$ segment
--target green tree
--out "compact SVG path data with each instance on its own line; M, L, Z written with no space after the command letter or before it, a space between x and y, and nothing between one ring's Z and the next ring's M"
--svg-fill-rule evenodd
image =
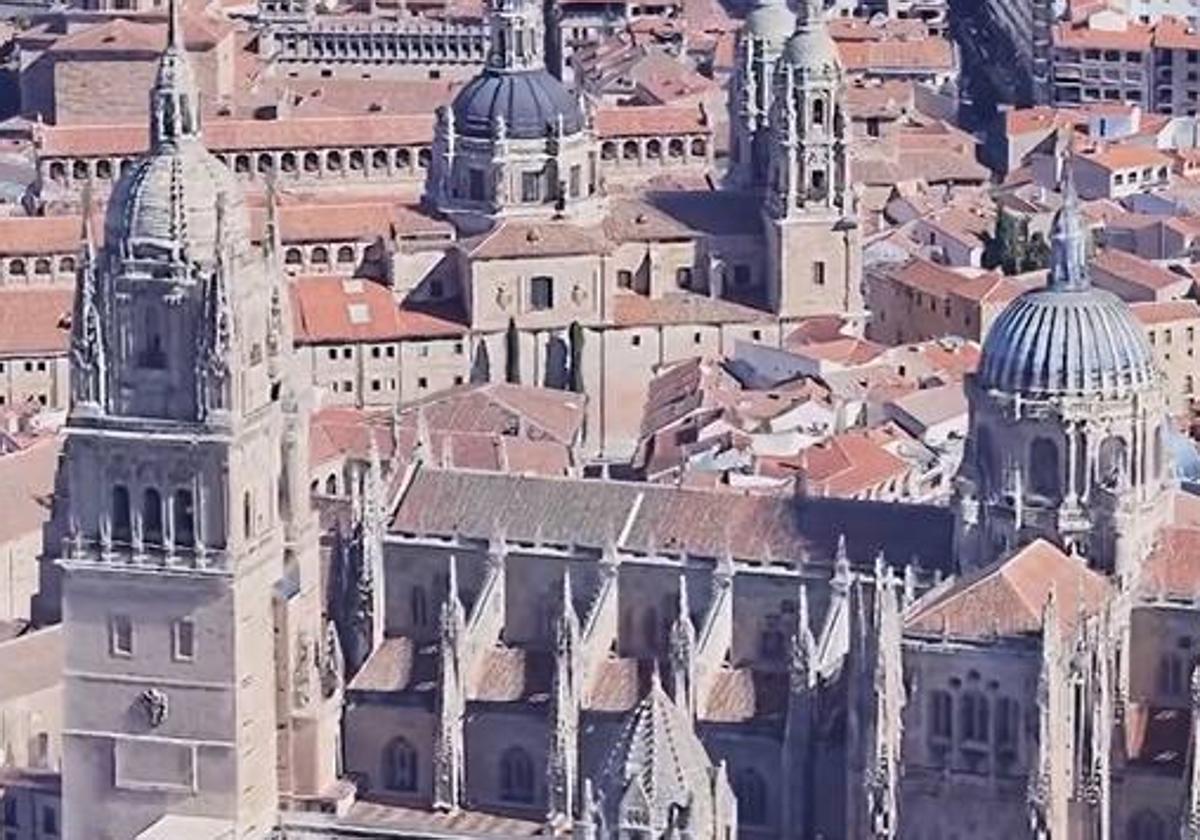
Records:
M584 331L580 323L576 321L570 325L569 334L570 355L569 384L570 390L577 393L582 393L584 389L583 376L583 357Z
M1027 241L1027 222L1023 219L1019 218L998 206L994 231L986 240L982 261L985 268L994 269L998 268L1004 273L1009 275L1017 273L1021 268L1024 260Z
M1032 235L1027 244L1021 266L1021 271L1033 271L1048 268L1050 259L1050 246L1041 232Z
M513 384L520 384L520 337L514 320L510 319L506 332L505 340L506 356L505 362L506 368L506 382Z

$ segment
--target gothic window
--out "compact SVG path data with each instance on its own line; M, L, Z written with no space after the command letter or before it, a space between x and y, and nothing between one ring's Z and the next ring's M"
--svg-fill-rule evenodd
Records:
M195 536L194 505L191 491L186 489L178 489L174 495L173 523L174 527L174 540L177 545L190 546L194 543Z
M145 338L140 360L141 368L160 369L166 367L166 357L163 347L162 331L159 322L158 312L152 308L146 310L144 317Z
M143 493L142 514L142 526L143 542L150 544L161 544L163 540L163 520L161 496L155 488L146 488Z
M960 724L963 740L985 743L990 742L989 731L989 707L987 697L978 692L971 691L964 694L960 699Z
M764 825L767 821L767 787L764 777L754 768L744 768L736 774L733 784L738 806L737 814L740 821L750 825Z
M823 99L817 98L813 100L812 109L812 122L814 126L824 126L825 122L825 103Z
M388 790L403 792L416 792L418 784L418 759L417 752L407 740L398 736L390 742L386 748L384 783Z
M760 636L760 654L763 659L769 661L778 661L783 660L787 646L785 633L780 627L780 621L778 615L768 615L765 620L765 625Z
M410 604L412 623L415 627L425 627L428 623L428 612L426 594L424 588L420 586L415 586L411 589L410 596Z
M122 485L117 485L112 489L111 504L111 531L113 540L119 542L129 542L131 538L131 514L130 495L128 489Z
M1016 700L1006 697L1000 697L996 703L995 728L995 743L998 753L1014 756L1017 749L1020 720L1020 707Z
M534 781L535 775L532 759L524 749L514 746L506 750L501 757L500 768L500 798L507 802L530 804L534 799Z
M931 693L930 712L930 738L934 740L950 741L952 737L953 715L953 701L949 692L942 690L936 690Z
M814 198L823 198L826 192L826 173L822 170L813 170L811 173L811 193Z
M1128 824L1127 836L1129 840L1166 840L1167 835L1165 821L1157 814L1149 810L1142 810L1133 815Z
M1108 489L1114 489L1121 485L1123 475L1127 469L1127 448L1123 439L1114 435L1105 439L1100 446L1099 457L1099 479L1102 486Z
M1030 488L1034 494L1048 499L1057 500L1061 492L1061 486L1058 452L1058 448L1053 441L1047 438L1038 438L1033 441L1030 451Z

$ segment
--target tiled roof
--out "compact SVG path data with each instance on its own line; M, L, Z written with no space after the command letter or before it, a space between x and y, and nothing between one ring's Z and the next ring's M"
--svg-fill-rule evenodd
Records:
M372 829L387 831L386 836L409 836L457 838L503 838L531 837L544 833L545 820L527 820L460 807L449 813L425 808L417 808L368 799L355 801L347 814L338 819L338 826L346 830L352 830L355 836L370 837ZM283 817L285 825L306 826L306 815L291 811ZM329 826L322 821L317 823L320 834ZM372 797L376 799L381 795L372 791Z
M1160 531L1154 549L1143 563L1137 585L1140 592L1148 596L1186 600L1190 601L1200 597L1200 528L1193 525L1177 525L1167 527Z
M620 712L627 712L637 704L649 682L648 669L638 660L630 658L610 658L598 663L592 681L592 686L589 697L588 708L595 711Z
M319 275L296 278L292 285L296 340L300 344L311 344L395 340L405 338L443 338L466 334L466 326L450 311L422 310L403 307L397 303L390 289L370 279Z
M1092 260L1093 271L1098 270L1113 275L1126 282L1154 290L1160 290L1179 285L1187 285L1187 279L1151 261L1115 248L1105 248L1097 251Z
M604 230L612 242L648 241L697 238L706 235L743 236L757 236L761 234L761 212L756 202L743 195L722 191L705 191L656 191L643 194L636 199L622 198L610 202L609 212L604 222Z
M593 115L594 125L597 136L601 139L638 136L667 136L685 134L707 133L711 131L699 109L666 105L652 106L615 106L598 108Z
M845 71L852 73L863 72L914 71L950 72L955 69L953 48L949 42L940 38L927 38L919 40L837 41L838 53Z
M0 255L52 254L73 253L81 250L81 219L75 216L18 216L0 217ZM97 232L102 232L102 224L92 228Z
M347 688L352 692L359 691L368 692L432 691L435 686L437 671L436 654L432 646L420 650L412 639L405 637L388 637L371 655Z
M281 238L285 244L308 242L337 241L370 241L380 237L387 238L394 228L402 237L441 236L450 239L454 229L449 223L429 216L416 207L385 202L321 203L304 201L296 204L282 204L278 209ZM252 212L253 229L259 237L265 221L265 208L255 208Z
M686 324L751 323L755 322L772 323L774 319L769 313L735 302L694 293L682 292L670 292L658 298L652 298L635 293L618 293L613 299L613 320L617 325L629 327L643 325Z
M350 407L332 406L323 408L312 415L309 434L310 467L316 467L335 459L351 457L364 462L370 458L372 436L382 460L391 458L394 443L390 410L371 411Z
M47 436L23 449L0 456L0 510L4 511L0 519L0 544L20 539L26 539L40 530L50 515L60 448L57 436Z
M49 49L53 53L143 53L156 58L166 48L167 36L166 22L148 22L119 17L86 27L56 39ZM183 31L186 49L193 52L205 51L214 47L223 35L222 25L204 15L184 14Z
M724 490L700 490L627 482L532 477L423 468L416 472L390 526L394 532L487 539L502 531L510 541L602 549L610 545L632 552L688 553L698 557L718 557L731 550L738 559L791 564L807 555L824 563L831 556L840 534L846 535L852 561L869 565L881 549L898 564L918 557L926 568L949 568L952 518L945 509L915 505L851 502L846 500L750 495Z
M64 643L61 624L25 634L0 645L0 702L50 689L61 683L64 663Z
M756 719L780 719L786 714L788 694L788 678L786 673L758 671L748 667L722 669L714 676L707 703L700 718L709 722L738 723Z
M784 458L770 459L769 474L778 475L794 474L802 477L808 494L851 498L861 495L890 481L902 478L910 469L909 463L883 447L870 432L850 431L829 438L802 450L797 455Z
M531 223L527 222L508 221L500 223L490 231L471 239L463 240L462 246L468 256L478 260L570 256L606 253L609 244L589 228L562 222Z
M945 634L951 637L974 638L1036 634L1041 632L1043 611L1050 593L1054 593L1062 632L1073 626L1080 612L1091 615L1103 606L1111 590L1104 577L1087 568L1081 558L1068 556L1057 547L1042 539L1037 539L1012 555L929 593L915 604L906 619L906 632L922 634Z
M1153 34L1151 27L1129 21L1124 30L1109 30L1077 25L1062 21L1054 26L1052 32L1053 43L1057 47L1076 49L1113 49L1137 51L1150 49Z
M406 406L398 416L402 428L415 427L417 411L421 413L429 429L433 431L456 433L476 433L543 438L547 437L561 444L571 445L582 426L585 400L583 396L571 392L498 382L462 386L437 393Z
M1184 320L1190 320L1200 318L1200 304L1193 300L1185 300L1139 303L1132 304L1131 308L1135 316L1143 325L1150 326Z
M1100 167L1111 170L1141 167L1171 166L1172 162L1170 156L1155 149L1143 146L1121 145L1117 146L1108 146L1099 150L1079 153L1078 160L1090 162Z
M70 318L73 300L73 288L68 286L0 288L0 356L43 355L64 354L68 349L70 337Z
M215 152L266 150L295 150L426 144L432 142L434 119L432 114L375 114L369 115L297 118L273 120L210 119L204 125L203 134L206 145ZM38 127L39 152L42 157L124 155L138 155L148 150L149 127L141 123L134 125L71 125Z
M487 651L480 679L469 699L488 702L545 702L551 689L554 667L553 657L549 652L528 650L523 648L499 646Z

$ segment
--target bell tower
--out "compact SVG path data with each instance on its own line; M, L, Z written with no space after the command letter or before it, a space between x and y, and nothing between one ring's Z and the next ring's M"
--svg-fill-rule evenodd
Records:
M63 801L65 838L124 840L174 818L200 818L215 837L264 838L273 828L282 796L318 796L333 787L340 685L340 664L323 643L315 518L309 506L306 468L308 393L294 366L287 291L282 284L273 214L262 251L250 243L248 216L238 184L201 143L197 89L183 48L178 5L172 2L169 38L151 95L151 151L122 177L108 206L104 247L96 248L87 221L72 329L72 393L63 464L68 502L67 537L59 550L65 636Z
M861 285L861 238L850 180L848 152L849 126L844 110L843 77L835 45L826 27L821 0L802 0L795 29L776 65L771 106L768 172L763 212L768 249L768 285L770 306L780 315L790 317L830 313L862 315L864 306Z

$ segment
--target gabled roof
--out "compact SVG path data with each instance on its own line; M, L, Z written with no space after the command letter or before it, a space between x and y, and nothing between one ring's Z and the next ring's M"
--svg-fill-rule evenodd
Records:
M1069 556L1050 542L1039 538L1008 557L932 591L913 605L906 618L905 629L908 633L966 638L984 638L994 636L1021 636L1041 633L1043 609L1052 591L1058 606L1057 612L1064 632L1074 625L1080 613L1091 614L1101 610L1112 590L1103 576L1087 568L1082 558Z

